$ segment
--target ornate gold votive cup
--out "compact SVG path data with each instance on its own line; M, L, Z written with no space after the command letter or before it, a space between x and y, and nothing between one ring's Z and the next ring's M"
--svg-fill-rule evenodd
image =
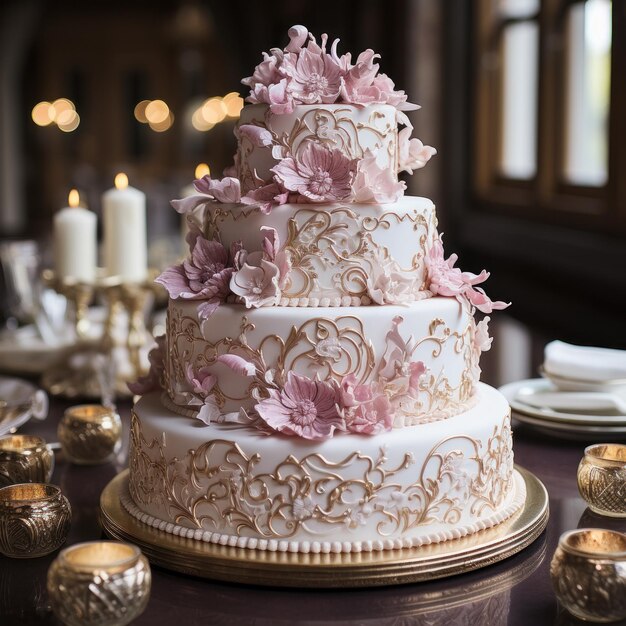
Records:
M0 438L0 487L20 483L35 482L46 483L50 481L54 467L54 454L43 438L30 435L13 435Z
M9 557L22 558L32 558L49 554L58 548L65 542L71 522L71 509L68 501L57 486L40 483L21 483L0 488L0 552Z
M89 626L93 624L100 626L121 626L129 623L143 612L148 602L151 584L151 570L147 560L136 546L116 541L96 541L73 545L64 549L50 566L47 579L48 594L54 612L58 619L69 626Z
M626 517L626 445L616 444L597 444L586 447L584 456L579 465L577 475L579 492L589 506L591 510L599 514L614 517Z
M614 531L598 529L579 529L564 533L560 538L558 546L551 563L550 571L553 585L556 595L565 608L576 617L584 620L609 623L626 618L626 534Z
M96 464L108 462L120 450L122 429L121 419L115 410L101 405L79 405L68 408L58 426L58 436L65 456L71 461L78 464Z

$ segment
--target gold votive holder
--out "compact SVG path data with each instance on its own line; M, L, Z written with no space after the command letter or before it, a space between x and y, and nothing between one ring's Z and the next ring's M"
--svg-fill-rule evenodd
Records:
M70 626L121 626L129 623L143 612L148 602L151 584L151 570L147 560L136 546L116 541L95 541L74 545L62 550L50 567L47 578L47 589L53 611L61 622Z
M46 483L50 481L54 468L54 454L43 438L30 435L11 435L0 438L0 488L12 484L33 482Z
M585 448L584 456L579 465L577 477L579 492L592 511L602 515L614 517L626 517L626 445L609 443L592 445Z
M551 563L550 572L555 593L563 606L576 617L589 621L608 623L626 618L626 534L615 531L596 529L579 529L564 533L560 538L558 546Z
M21 483L0 488L0 552L7 556L17 558L31 558L43 556L56 550L65 542L71 522L71 509L68 501L57 486L40 483Z
M122 425L120 417L114 409L99 405L78 405L67 409L59 424L57 433L65 457L73 463L86 465L104 463L112 459L117 453L121 446Z

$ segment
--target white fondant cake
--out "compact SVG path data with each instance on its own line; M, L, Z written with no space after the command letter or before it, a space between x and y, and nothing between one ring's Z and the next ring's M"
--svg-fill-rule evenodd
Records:
M315 552L366 551L415 546L461 537L497 524L520 508L525 496L523 481L514 479L508 404L496 390L481 384L477 406L446 421L393 430L376 436L336 437L320 443L280 436L265 436L255 429L222 424L206 426L190 418L180 417L163 408L158 393L147 395L136 405L132 428L130 491L132 502L124 501L126 508L140 519L168 531L216 543L271 550Z
M278 304L282 306L356 306L376 302L381 305L391 299L403 303L427 298L425 254L436 235L435 206L426 198L406 196L392 204L330 203L322 205L287 204L275 207L269 215L246 205L216 205L202 215L204 235L209 239L217 239L227 248L239 239L248 253L261 250L262 240L259 235L262 227L275 228L280 243L279 250L291 258L288 282L283 286ZM396 275L393 285L386 282L392 270Z
M436 151L410 135L413 129L404 111L417 108L378 70L372 50L361 53L353 65L350 55L338 56L336 42L328 49L325 35L319 45L303 26L289 30L290 42L284 50L273 49L245 82L251 91L235 132L239 144L234 165L220 181L206 177L194 182L198 194L172 203L189 221L189 256L156 279L170 292L167 332L151 356L151 371L130 388L144 396L134 408L130 459L130 489L122 504L139 520L167 531L200 540L257 549L312 552L377 550L415 546L457 538L500 523L520 509L525 497L523 481L513 470L508 404L497 391L479 383L481 352L491 347L486 318L476 324L473 313L505 308L504 302L493 302L478 285L489 277L457 269L455 254L446 259L431 200L407 196L397 174L422 168Z
M391 401L395 427L436 420L459 413L474 402L473 396L479 377L479 353L475 343L476 328L473 316L456 299L436 297L406 306L364 307L354 310L343 308L312 309L280 307L247 309L240 305L223 305L207 320L200 322L195 302L169 301L166 343L168 357L165 367L166 389L173 404L187 408L193 396L194 384L187 371L203 369L205 375L214 375L217 381L212 391L222 413L253 410L258 394L263 392L268 374L276 381L285 381L289 372L325 381L332 380L338 383L351 374L360 383L379 383ZM420 377L419 391L414 397L409 393L407 376L398 374L394 367L389 374L390 357L400 342L410 352L412 361L424 363L426 369ZM240 376L217 358L226 354L238 355L256 366L254 376Z

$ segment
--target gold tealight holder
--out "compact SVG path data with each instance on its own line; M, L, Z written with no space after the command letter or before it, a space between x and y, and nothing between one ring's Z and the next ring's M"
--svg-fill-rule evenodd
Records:
M96 541L73 545L63 550L52 564L48 572L47 583L48 593L54 613L61 622L70 626L122 626L131 622L143 612L148 602L151 584L151 573L149 563L136 546L116 541Z
M73 463L86 465L104 463L112 459L117 453L121 446L122 423L119 415L114 409L99 405L86 404L71 407L67 409L59 424L57 433L65 457Z
M68 501L57 486L39 483L25 483L7 486L0 489L0 552L7 556L17 558L33 558L48 554L56 550L65 542L71 522L71 509Z
M597 529L580 529L564 533L560 538L558 546L551 563L550 572L555 593L563 606L576 617L584 620L609 623L626 618L626 534L614 531Z
M616 444L595 444L587 447L578 468L577 476L579 492L592 511L602 515L614 517L626 517L626 445Z
M54 454L43 438L30 435L12 435L0 438L0 487L20 483L29 483L33 482L46 483L50 481L54 467Z

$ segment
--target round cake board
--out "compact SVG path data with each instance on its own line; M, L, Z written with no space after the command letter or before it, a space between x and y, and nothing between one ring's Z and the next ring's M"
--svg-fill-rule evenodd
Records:
M220 581L269 586L313 588L348 588L406 584L456 575L487 566L512 556L532 543L545 529L549 514L547 491L542 482L528 471L516 465L515 471L526 484L526 501L522 509L509 519L495 527L456 540L414 548L371 552L315 554L264 551L219 545L177 536L144 524L128 513L121 504L120 496L128 492L128 469L115 477L102 492L100 501L102 529L112 538L137 544L153 565L179 572Z

